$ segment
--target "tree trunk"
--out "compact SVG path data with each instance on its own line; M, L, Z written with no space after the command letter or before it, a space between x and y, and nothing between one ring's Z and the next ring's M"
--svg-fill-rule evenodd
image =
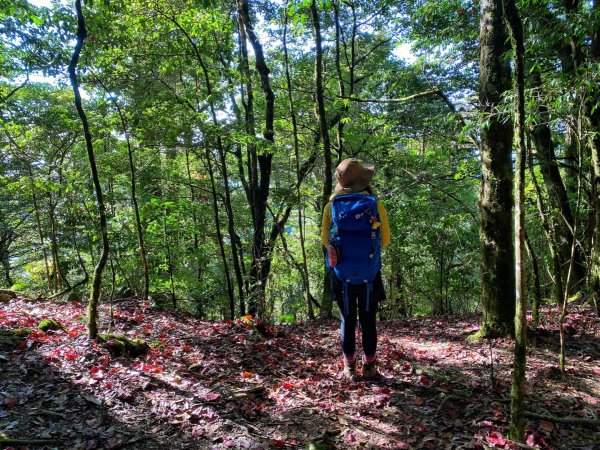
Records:
M223 185L225 197L225 208L227 216L227 224L230 241L232 259L240 304L245 304L244 285L244 281L242 273L238 250L238 244L239 244L235 230L234 216L233 209L231 202L229 181L227 164L225 152L220 136L217 136L218 143L217 148L218 148L221 165L221 169L223 178ZM216 115L213 116L216 124Z
M88 334L91 339L96 339L98 332L97 324L98 314L98 304L100 295L102 274L104 269L109 252L109 247L106 212L102 191L102 187L99 180L93 147L92 140L87 117L83 109L76 72L77 65L87 32L81 5L81 0L76 0L75 4L77 15L77 22L78 24L76 45L68 69L70 81L74 92L76 109L81 120L84 132L88 157L98 206L102 247L101 255L95 269L92 283L92 287L88 309Z
M196 274L197 280L199 284L201 282L202 274L202 262L200 256L199 244L198 225L198 220L197 213L195 208L193 208L192 213L192 218L194 226L193 234L194 246L194 254L196 258L197 269ZM197 200L196 192L193 185L192 178L190 163L189 152L189 148L186 147L185 152L187 173L191 199L192 203Z
M552 262L552 270L551 272L554 283L553 296L557 305L561 303L563 288L561 273L560 260L556 246L556 241L554 238L554 232L549 223L547 209L544 203L542 192L533 167L533 158L531 150L529 145L528 154L528 165L529 171L536 195L536 202L542 225L551 256Z
M250 314L256 314L262 318L265 313L265 292L271 257L269 253L269 246L265 241L265 234L264 230L271 175L271 169L273 153L270 147L256 156L258 165L254 171L251 185L252 195L251 207L254 213L254 224L252 251L252 266L250 271L251 287L253 294L250 300ZM265 124L263 135L269 146L274 144L274 104L275 96L271 88L269 76L270 71L266 64L262 47L251 23L249 12L248 0L237 0L238 8L238 13L247 36L253 48L255 56L255 65L261 81L261 86L265 96Z
M46 274L47 279L46 280L49 291L52 290L48 257L46 250L44 236L41 223L41 216L37 200L36 189L34 181L33 173L31 165L28 166L30 179L32 184L32 198L34 209L36 221L37 230L40 242L40 246L44 258L44 262Z
M311 321L315 318L313 306L311 299L312 297L310 290L309 274L307 264L307 257L305 245L305 241L303 217L303 204L301 192L301 178L298 129L292 91L292 87L287 46L287 38L288 12L286 3L285 16L285 21L283 39L283 44L286 80L291 121L292 125L293 140L296 174L296 192L298 207L298 223L300 242L302 257L302 264L300 268L308 311L308 316Z
M230 313L230 319L235 318L235 302L233 288L231 281L231 277L221 229L219 209L217 199L217 193L210 153L208 147L206 147L205 152L207 170L210 178L213 204L213 210L215 226L221 257L222 259L226 284L227 295L229 303Z
M233 209L231 205L228 171L226 159L226 153L221 136L218 132L216 138L216 145L219 155L224 186L225 200L225 206L228 222L228 230L230 237L230 241L234 271L238 287L238 293L240 300L240 304L244 305L244 284L238 252L238 242L236 238ZM213 99L213 92L211 80L201 52L197 44L187 31L173 18L170 18L174 23L184 34L186 38L194 50L196 58L202 70L206 87L207 95L211 117L216 130L219 128L215 105ZM228 290L229 298L231 309L231 318L235 317L235 300L233 296L233 290ZM206 163L210 165L211 183L214 183L214 174L212 170L212 165L209 159ZM216 187L213 185L213 195L216 194ZM228 287L230 284L230 278L228 274ZM226 265L225 255L223 260ZM209 153L207 153L207 158L209 157Z
M542 174L547 191L549 203L553 211L557 211L560 213L551 215L551 223L556 241L556 246L560 256L562 284L565 285L571 252L571 247L574 239L573 230L574 221L566 189L558 167L550 127L547 125L549 121L547 107L541 103L538 95L538 111L541 121L531 126L530 132L536 148ZM576 247L574 270L571 279L569 289L579 285L585 279L585 267L579 247ZM538 72L535 76L537 86L541 88L541 80Z
M516 289L516 305L514 331L515 340L511 395L511 415L509 427L510 439L519 442L524 442L525 436L524 404L526 381L527 319L527 296L525 256L525 176L526 158L525 135L524 78L524 50L522 23L514 0L504 0L504 13L514 52L514 60L515 84L514 88L515 106L515 129L518 139L518 147L516 153L515 184L515 267Z
M594 225L589 287L592 294L592 298L597 308L600 301L600 132L600 108L594 108L597 102L600 91L596 85L596 89L591 89L585 103L585 111L591 130L594 131L590 144L592 157L592 187L594 218L595 218ZM597 64L600 60L600 26L593 33L591 54L592 60ZM594 0L594 12L600 11L600 0Z
M532 315L531 328L536 329L539 321L539 309L542 299L541 286L540 282L538 258L529 239L527 232L525 232L525 243L528 256L531 262L532 275L534 286L534 297L531 303Z
M506 36L502 19L502 0L481 0L480 38L480 78L479 95L480 105L486 125L481 128L481 140L482 180L479 203L480 222L480 238L482 253L481 273L482 281L482 300L484 311L484 317L479 336L484 337L501 336L514 333L515 297L514 246L512 232L512 211L513 207L512 186L513 177L511 156L513 133L511 120L497 112L504 93L510 89L510 69L504 58L506 50Z
M64 284L68 284L63 274L58 251L58 243L56 226L55 203L53 200L51 192L48 195L48 211L50 227L50 244L52 260L52 287L54 291L60 291Z
M324 167L325 178L323 186L322 201L321 209L327 204L332 191L332 170L331 147L324 99L323 84L323 59L322 40L320 22L316 0L312 0L311 5L311 15L315 36L315 45L316 43L314 73L316 105L316 114L319 122L319 126L323 148L325 168ZM332 300L329 294L329 278L331 275L327 268L325 269L323 298L321 303L322 308L320 313L321 317L331 317L333 304Z
M346 81L343 76L341 61L341 47L342 35L339 14L339 5L337 1L333 1L335 29L335 64L338 77L338 93L341 98L346 98ZM337 135L338 152L337 163L342 162L344 151L344 120L340 120L338 124ZM352 96L354 86L353 82L354 78L354 53L352 53L352 59L349 65L349 88L350 92L348 96ZM352 34L353 40L356 33L356 18L354 6L351 5L353 16L353 30ZM348 111L349 107L345 104L341 107L340 118L344 118Z
M174 271L174 265L172 259L171 248L166 226L167 220L169 213L166 207L163 210L163 243L165 251L165 263L168 271L171 291L170 295L171 295L172 306L175 310L177 307L177 301L175 288Z
M138 241L138 245L144 278L144 288L142 297L144 301L148 300L150 280L149 275L149 269L146 254L146 250L144 240L144 232L140 217L139 206L137 198L136 181L136 170L130 140L129 131L120 107L115 103L118 110L122 125L125 134L128 152L128 158L129 164L131 185L130 190L130 195L133 207Z

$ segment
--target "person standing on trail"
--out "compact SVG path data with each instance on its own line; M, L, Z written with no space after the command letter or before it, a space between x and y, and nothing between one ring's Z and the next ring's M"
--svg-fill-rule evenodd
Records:
M341 162L336 169L335 174L337 182L332 195L323 212L321 234L322 242L327 250L326 266L331 269L330 284L330 291L340 310L340 339L344 361L343 377L350 381L358 381L357 362L355 354L356 341L355 332L358 317L362 334L363 355L362 362L362 378L366 380L374 379L377 375L377 344L376 315L378 303L385 299L385 292L381 276L381 249L389 244L391 236L387 213L384 207L375 195L370 185L375 169L373 165L364 163L351 157Z

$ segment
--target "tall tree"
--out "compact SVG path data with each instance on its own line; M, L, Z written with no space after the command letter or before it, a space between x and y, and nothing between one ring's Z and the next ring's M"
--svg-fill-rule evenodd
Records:
M479 55L480 71L479 99L483 123L481 129L481 146L482 178L479 203L480 221L480 238L482 254L481 271L482 300L484 311L483 323L479 335L487 337L512 334L514 330L515 298L514 248L513 235L513 191L512 146L513 132L512 121L501 112L502 95L511 88L510 68L504 57L507 47L507 37L503 21L502 0L482 0L480 15L480 51Z
M88 308L88 333L90 338L95 339L98 333L97 318L98 320L98 306L101 289L102 274L109 254L109 244L106 212L101 185L99 179L90 129L86 113L83 108L76 71L77 66L87 33L84 16L82 9L81 0L76 0L75 4L78 24L75 48L68 69L69 76L75 98L75 105L83 126L84 134L89 162L98 208L102 246L101 254L95 269L92 281L92 286Z
M317 6L316 0L312 0L310 7L312 24L314 31L316 48L315 52L314 73L314 89L316 101L316 113L318 120L321 139L323 147L324 165L324 169L325 179L323 185L321 209L328 203L332 190L332 168L331 147L328 124L325 105L323 81L323 56L321 26ZM332 300L329 294L329 278L331 274L329 270L325 269L323 288L324 290L322 303L321 316L326 317L330 317L332 313Z
M597 85L590 87L585 100L585 109L587 121L591 132L590 144L592 159L592 200L594 212L594 225L593 237L592 258L590 270L590 288L599 316L600 314L600 131L600 109L598 106L600 95L600 90ZM600 26L596 20L596 28L591 31L591 59L594 64L600 63ZM600 0L594 0L593 9L597 17L600 10Z
M238 13L246 35L254 51L256 69L259 75L265 99L265 122L263 133L267 148L252 156L250 176L251 206L253 213L252 265L250 270L251 286L253 295L250 300L249 309L251 314L257 313L261 318L264 314L266 285L270 264L264 263L272 257L269 253L269 244L265 239L265 227L267 207L271 177L273 151L271 147L274 143L274 110L275 96L272 89L269 75L270 71L266 63L262 46L252 24L249 5L247 0L237 0Z
M515 173L515 271L516 285L515 340L511 395L511 401L510 438L518 442L523 442L525 435L524 404L526 375L527 323L526 317L527 307L527 290L525 268L525 170L527 157L525 143L525 104L524 93L525 89L524 62L525 51L522 24L515 0L504 0L504 14L506 23L511 39L514 55L514 93L515 129L517 136L516 162Z

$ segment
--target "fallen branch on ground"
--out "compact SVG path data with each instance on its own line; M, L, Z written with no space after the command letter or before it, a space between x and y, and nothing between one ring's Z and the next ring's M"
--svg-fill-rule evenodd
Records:
M574 425L580 425L594 427L600 427L600 420L596 419L590 419L574 417L558 417L549 415L539 414L531 412L525 412L525 417L530 418L544 420L551 422L558 423Z

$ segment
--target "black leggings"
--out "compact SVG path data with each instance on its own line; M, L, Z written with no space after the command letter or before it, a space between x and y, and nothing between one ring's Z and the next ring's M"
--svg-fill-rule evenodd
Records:
M362 340L364 355L368 357L376 355L377 343L376 318L377 307L379 302L386 298L380 272L372 283L371 291L369 295L369 303L367 312L367 289L366 285L348 285L348 306L347 313L344 303L344 287L342 282L331 271L331 295L337 302L340 312L340 340L343 353L348 356L354 355L356 350L356 341L355 332L357 321L359 321L362 334Z

